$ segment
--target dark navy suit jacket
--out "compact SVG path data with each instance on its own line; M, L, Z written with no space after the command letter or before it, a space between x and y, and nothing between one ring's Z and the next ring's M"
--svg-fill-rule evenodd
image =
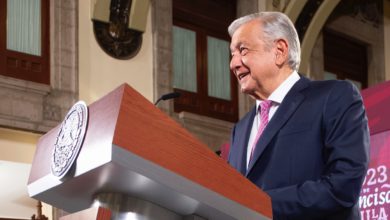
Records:
M257 144L251 161L247 170L246 167L247 145L255 113L255 108L233 127L229 163L271 197L274 219L311 219L322 219L337 220L360 219L360 214L357 202L369 160L369 132L366 114L359 91L351 83L344 81L312 81L302 76L288 93L267 126Z

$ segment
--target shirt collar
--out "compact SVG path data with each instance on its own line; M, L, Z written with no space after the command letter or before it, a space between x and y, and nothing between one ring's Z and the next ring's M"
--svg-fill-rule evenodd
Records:
M274 103L278 104L278 105L282 103L283 100L287 94L293 86L300 78L299 74L295 71L293 71L292 74L290 74L288 78L283 81L277 88L276 90L272 92L270 96L269 95L268 100L270 100ZM256 109L259 109L259 106L262 101L263 100L256 100Z

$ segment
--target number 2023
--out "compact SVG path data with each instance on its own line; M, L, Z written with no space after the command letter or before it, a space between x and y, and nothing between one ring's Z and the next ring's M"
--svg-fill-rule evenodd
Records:
M387 181L387 170L386 166L382 165L380 167L379 165L376 169L374 168L369 168L367 172L367 174L364 180L363 185L367 184L367 186L369 186L374 185L378 183L379 184L383 183Z

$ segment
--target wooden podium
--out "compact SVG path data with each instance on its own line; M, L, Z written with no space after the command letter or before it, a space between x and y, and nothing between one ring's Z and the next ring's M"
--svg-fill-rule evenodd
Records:
M190 215L200 216L200 219L220 220L239 219L252 220L268 219L272 218L271 202L269 197L220 158L206 146L196 139L186 130L125 83L88 107L89 116L83 143L70 172L63 178L58 178L51 173L51 163L54 145L61 125L59 125L40 138L34 157L28 182L28 191L30 196L56 207L72 213L92 208L94 202L104 197L103 202L110 200L120 201L121 196L131 198L124 203L137 207L128 209L137 212L145 212L144 205L149 207L153 206L174 213L178 216L175 220ZM175 219L169 216L165 219ZM102 203L97 203L98 208ZM151 217L144 219L156 219Z

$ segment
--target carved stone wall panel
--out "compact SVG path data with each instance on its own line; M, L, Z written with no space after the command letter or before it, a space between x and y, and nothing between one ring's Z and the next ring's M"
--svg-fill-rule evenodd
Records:
M172 60L173 59L169 58L166 57L171 55L171 51L166 48L160 48L159 51L159 55L164 58L157 61L160 70L167 73L171 71L172 69L172 65L170 62L166 62ZM159 77L162 80L170 80L171 78L170 74L166 74ZM171 82L169 81L164 81L160 82L159 80L159 83L161 83L164 85L171 85ZM168 44L171 45L171 43Z
M43 104L45 95L47 95L50 90L49 86L8 77L0 76L0 125L6 127L43 132L41 129L41 123L45 127L51 124L43 121Z
M159 44L158 46L162 49L166 49L170 51L171 50L172 42L172 38L171 33L170 31L162 30L161 29L160 35L156 36L158 38L157 40Z
M45 96L44 109L44 119L47 120L59 121L60 123L64 118L64 117L69 110L70 106L74 104L77 99L76 95L72 92L68 92L60 90L51 90L51 94L46 97Z
M60 0L62 1L58 1L62 8L66 9L70 9L77 10L78 6L78 1L72 0Z
M50 93L45 98L44 107L44 113L45 119L55 121L58 123L63 120L70 107L77 101L78 95L78 5L77 1L58 1L52 0L53 19L54 23L51 30L53 41L52 55L53 59L52 68L52 75L53 77L51 82L52 86Z
M42 120L42 115L40 114L42 111L42 105L43 99L41 95L37 94L32 94L27 97L23 91L16 91L11 89L3 88L0 91L0 97L2 97L2 101L9 103L1 107L0 114L10 117L14 117L21 121L29 121L36 122Z
M74 5L68 1L62 1L64 2L59 1L57 4L58 8L61 8L60 15L61 16L57 19L61 21L61 26L64 27L73 27L75 26L75 22L77 19L77 11L75 5Z

